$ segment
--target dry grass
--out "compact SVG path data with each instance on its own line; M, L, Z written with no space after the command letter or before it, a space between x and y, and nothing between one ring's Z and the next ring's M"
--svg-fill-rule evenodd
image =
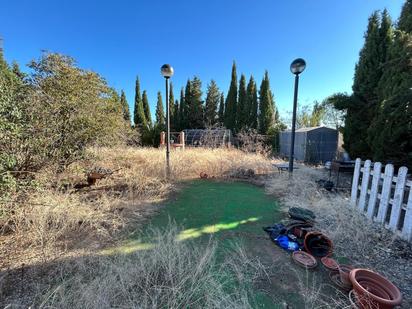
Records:
M241 247L235 246L231 251L231 258L222 262L216 260L216 244L212 238L206 246L200 247L189 241L181 242L176 240L179 230L172 223L163 230L153 229L145 236L152 240L153 245L150 250L140 250L127 255L120 254L109 256L92 256L84 257L51 266L47 269L49 275L46 280L39 279L36 283L36 291L32 301L28 303L16 298L11 301L11 305L16 307L31 305L37 308L192 308L251 308L253 298L251 289L255 281L265 276L265 268L259 263L254 260L249 259Z
M270 160L258 154L250 154L234 149L187 149L183 151L172 151L171 156L172 176L169 180L165 178L165 149L122 147L124 148L89 148L88 159L73 164L64 173L56 175L46 170L36 174L37 188L16 197L13 203L1 206L11 215L3 221L3 230L9 232L1 237L0 254L0 270L18 268L23 264L28 265L60 259L67 255L86 254L117 240L122 231L130 226L134 228L158 209L155 202L163 200L176 190L176 186L180 180L198 178L201 172L206 172L209 176L222 177L229 176L239 169L252 169L257 173L265 173L271 169ZM117 170L112 176L99 181L95 186L78 190L72 189L76 183L85 182L85 172L95 166Z
M405 242L398 239L390 232L381 226L374 224L367 220L365 216L350 207L349 200L350 196L348 192L339 193L329 192L318 187L316 180L327 179L327 172L321 168L310 167L299 165L299 169L294 172L293 178L290 179L287 173L282 174L267 181L266 191L280 198L285 213L291 207L301 207L311 209L317 215L315 227L321 230L333 241L335 256L346 257L354 266L371 269L382 274L394 282L404 294L404 305L407 309L412 303L412 285L406 281L405 275L412 272L412 266L403 249L410 253L410 248ZM316 291L310 289L312 294L316 294Z
M95 252L119 239L130 226L134 228L158 209L156 202L162 201L177 189L179 180L198 178L201 171L216 177L230 177L237 174L238 169L251 169L257 174L273 173L272 162L262 155L247 153L233 149L187 149L183 151L173 151L171 155L172 176L170 180L165 179L164 150L126 147L122 148L90 148L88 159L74 164L62 174L54 175L45 170L35 177L39 187L25 196L20 196L13 205L6 229L11 233L0 237L0 289L9 300L26 306L34 302L41 307L79 307L98 308L115 306L120 307L233 307L248 307L250 299L245 286L239 288L239 292L228 293L225 289L229 277L236 277L238 282L255 279L264 273L258 261L250 261L242 250L233 256L241 259L228 261L220 268L214 259L215 244L211 243L205 248L196 248L189 244L177 244L169 239L168 245L164 246L164 236L159 234L156 249L136 252L131 255L96 256ZM325 232L334 242L336 254L350 259L354 264L373 269L384 274L402 288L404 271L411 271L408 261L392 262L397 256L387 251L395 244L392 235L384 229L368 224L364 217L349 208L348 195L329 193L318 188L315 180L326 177L320 169L301 166L294 173L294 178L290 180L287 173L275 174L266 181L266 190L280 200L285 210L293 206L304 207L314 210L317 215L317 227ZM327 307L344 308L346 303L322 294L318 283L297 275L301 294L305 296L305 308ZM85 180L85 172L96 165L117 170L112 176L98 182L94 187L77 190L73 189L74 184ZM15 288L17 283L4 277L19 278L20 271L26 275L20 280L23 292ZM384 251L386 258L377 258ZM251 277L244 278L244 273L251 273ZM227 271L227 279L220 276Z

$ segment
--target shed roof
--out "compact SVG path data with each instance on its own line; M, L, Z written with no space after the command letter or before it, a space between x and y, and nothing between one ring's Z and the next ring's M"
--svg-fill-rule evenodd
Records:
M318 126L314 127L306 127L297 129L295 132L307 132L312 131L323 128L324 129L326 129L336 131L335 129L324 126ZM284 130L287 132L291 132L290 128L289 130Z

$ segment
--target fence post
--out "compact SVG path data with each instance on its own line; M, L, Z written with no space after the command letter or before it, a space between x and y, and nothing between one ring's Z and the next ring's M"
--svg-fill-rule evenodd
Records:
M370 176L371 162L370 160L366 160L363 169L361 188L361 190L358 205L359 210L363 213L365 210L366 201Z
M357 158L355 162L355 167L353 177L351 195L351 206L354 207L356 206L358 190L359 178L361 166L361 159L359 158Z
M385 168L384 180L383 183L381 197L378 213L376 220L377 222L382 223L385 221L385 217L387 210L390 197L394 168L392 164L387 164Z
M381 177L381 171L382 165L379 161L374 163L373 173L373 177L372 181L371 188L370 196L367 209L367 217L372 220L375 210L376 206L376 202L378 194L379 184Z
M403 166L399 168L397 178L392 206L389 224L389 228L393 231L395 232L397 229L398 224L401 212L402 205L404 196L405 187L408 168Z
M404 220L404 226L403 224L402 234L403 238L407 240L408 241L412 241L412 185L409 189L409 195L406 210Z

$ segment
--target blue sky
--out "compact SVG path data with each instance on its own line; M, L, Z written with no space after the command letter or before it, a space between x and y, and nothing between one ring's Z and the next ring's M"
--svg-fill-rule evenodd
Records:
M230 80L230 73L233 60L237 63L238 73L253 74L259 84L265 70L269 71L272 87L277 105L283 115L292 108L293 88L293 77L289 70L290 61L300 56L306 60L307 67L301 78L299 98L301 104L309 104L316 100L320 100L335 92L346 91L350 93L354 68L362 43L368 17L374 10L388 9L393 19L398 18L403 0L353 0L337 1L325 0L309 1L239 0L111 1L89 1L85 0L57 1L8 0L0 2L0 31L7 61L15 60L22 66L34 58L38 58L42 50L64 53L73 56L81 67L96 71L106 78L109 84L118 90L125 89L129 104L133 105L135 77L139 75L142 88L147 90L153 114L157 90L164 91L164 82L160 74L160 65L170 62L176 71L173 80L176 98L188 78L197 75L202 79L204 91L208 82L213 78L226 95Z

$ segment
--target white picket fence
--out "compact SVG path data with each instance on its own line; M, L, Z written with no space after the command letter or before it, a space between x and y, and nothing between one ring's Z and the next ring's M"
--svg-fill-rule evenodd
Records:
M408 167L399 167L397 175L394 174L394 166L391 164L387 164L384 169L384 173L382 173L383 165L379 162L372 163L369 159L363 163L359 158L356 161L352 184L351 197L351 203L352 207L356 208L361 212L365 214L368 219L383 225L407 241L412 241L412 182L408 177Z

